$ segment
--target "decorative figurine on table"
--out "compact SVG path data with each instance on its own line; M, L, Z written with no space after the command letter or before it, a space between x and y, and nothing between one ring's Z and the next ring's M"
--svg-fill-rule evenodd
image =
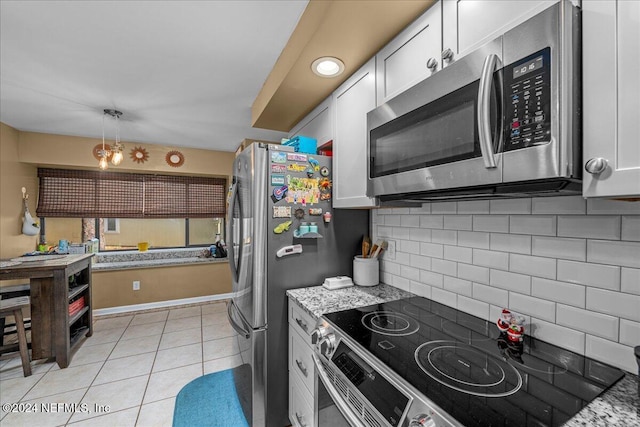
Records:
M508 340L515 343L521 342L523 340L524 332L524 317L518 315L505 308L502 311L501 316L496 323L499 330L507 335Z

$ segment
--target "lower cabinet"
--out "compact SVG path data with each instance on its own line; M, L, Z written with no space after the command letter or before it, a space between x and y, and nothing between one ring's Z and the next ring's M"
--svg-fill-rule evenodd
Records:
M313 351L311 343L311 333L315 325L315 319L294 302L289 299L289 347L288 351L289 363L289 418L293 426L300 427L315 427L314 405L315 370L312 358Z

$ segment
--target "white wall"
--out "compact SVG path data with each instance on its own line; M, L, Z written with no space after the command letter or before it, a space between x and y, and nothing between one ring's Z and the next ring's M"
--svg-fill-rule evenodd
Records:
M382 281L491 321L496 320L502 307L524 314L527 319L526 333L634 373L638 373L632 347L640 344L640 202L630 202L584 199L577 197L530 198L503 200L447 202L425 204L422 208L380 209L372 214L374 237L395 241L396 255L393 261L387 252L381 264Z

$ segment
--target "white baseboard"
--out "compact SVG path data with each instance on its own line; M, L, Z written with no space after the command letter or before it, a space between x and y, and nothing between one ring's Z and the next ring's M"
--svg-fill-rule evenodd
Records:
M204 303L213 301L230 299L233 295L230 293L224 293L226 294L221 294L206 296L163 301L150 303L113 307L93 310L93 316L100 316L133 312L172 307L186 305Z

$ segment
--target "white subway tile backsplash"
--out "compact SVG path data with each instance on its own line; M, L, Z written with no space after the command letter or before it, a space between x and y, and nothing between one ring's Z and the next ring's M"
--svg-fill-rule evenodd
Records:
M457 268L458 277L464 279L485 284L489 284L490 272L488 268L484 267L476 266L469 264L462 263L458 263L458 270Z
M442 229L444 222L443 215L420 215L420 228L438 229Z
M418 215L402 215L400 218L400 225L403 227L419 227L420 225L420 216Z
M551 323L538 319L532 318L529 328L532 336L570 350L583 355L585 351L585 333Z
M412 228L410 229L406 229L410 231L410 234L409 239L412 240L423 242L430 242L431 240L431 230L429 229L417 228Z
M636 372L638 368L634 355L633 347L627 346L594 336L586 335L585 355L594 359L606 362L630 372Z
M386 226L399 226L401 225L401 221L402 215L385 215L385 217L384 221Z
M640 215L635 215L633 216L622 216L622 223L621 240L636 241L640 241Z
M411 292L419 296L425 297L426 298L431 298L431 286L424 284L420 282L416 282L412 281L410 284L410 292Z
M409 208L409 213L412 214L426 214L430 213L431 209L430 208L430 203L423 203L421 207L415 207Z
M411 234L412 229L410 228L396 227L392 227L392 237L399 240L411 240L412 232Z
M431 237L431 243L437 243L451 245L457 245L457 232L453 230L432 230Z
M393 276L393 281L392 285L398 288L406 291L410 291L411 283L409 279L402 277L397 276Z
M472 295L475 299L486 302L492 304L498 305L502 307L508 307L508 295L509 295L508 291L500 289L474 282L472 288Z
M457 296L455 293L447 291L443 289L433 287L431 291L432 297L433 300L442 304L452 307L456 308L457 304Z
M475 248L485 249L489 249L490 245L490 233L483 232L463 231L458 231L458 245L461 246Z
M556 305L555 303L526 295L510 292L509 297L509 308L515 311L530 315L537 318L551 322L555 322L556 310Z
M585 286L572 284L564 282L533 277L531 285L531 295L552 301L566 304L581 308L585 308L586 304L586 290Z
M524 255L516 254L509 254L509 270L518 273L527 274L533 276L542 277L552 279L556 279L556 259Z
M635 346L639 345L640 341L640 323L624 319L620 319L620 331L619 342L624 345Z
M400 276L407 279L417 281L420 279L420 269L413 267L402 265L400 268Z
M409 266L427 270L431 268L431 258L429 257L418 255L412 254L410 255L410 259Z
M593 288L587 288L586 308L601 313L610 314L610 315L635 321L640 321L640 296Z
M620 240L621 224L620 216L557 216L557 236L564 237L569 237Z
M444 229L461 230L472 230L472 215L444 215Z
M411 254L420 254L420 242L414 241L405 240L401 240L399 241L400 245L398 251L403 252Z
M497 233L491 233L490 242L490 249L498 251L519 253L524 254L531 254L531 241L532 237L527 235L521 235Z
M507 233L509 229L509 215L473 215L473 231L498 232Z
M554 237L532 236L532 255L547 257L551 258L566 259L580 261L586 261L586 240L584 239L560 238Z
M382 270L390 274L397 275L401 274L400 273L400 264L393 262L385 260L382 260L381 264Z
M490 214L490 205L488 200L476 200L474 201L458 201L457 212L459 214Z
M462 295L458 295L457 304L457 309L473 315L485 320L490 320L489 315L489 304L470 298L466 297Z
M389 226L379 226L381 225L377 226L377 236L382 237L387 237L385 238L393 237L393 228Z
M561 196L557 197L544 197L532 199L532 214L547 214L568 215L572 214L579 215L586 213L586 201L580 196Z
M521 199L506 199L490 200L490 214L531 214L531 198L523 198Z
M431 213L436 214L455 214L457 211L457 206L456 202L436 202L431 204Z
M428 243L420 243L420 254L434 258L443 258L444 251L444 247L442 244Z
M459 262L468 263L472 263L472 249L463 247L446 245L444 247L444 259Z
M626 293L630 293L640 295L640 269L622 267L621 272L621 291Z
M509 257L508 253L478 249L473 249L473 264L492 268L504 270L508 270L509 266Z
M568 327L607 339L614 341L618 341L619 331L619 319L616 317L587 311L579 308L558 304L556 312L556 324Z
M594 264L579 262L562 260L558 260L557 273L557 279L562 281L607 289L616 290L620 290L620 267L598 264Z
M594 214L607 214L618 215L622 214L635 215L640 215L640 204L636 202L631 202L609 199L587 199L587 214L591 215Z
M443 274L437 273L430 271L424 270L420 270L420 282L421 282L434 287L442 288L443 286L444 277Z
M557 232L556 216L534 215L512 215L510 218L510 233L519 234L540 235L555 236Z
M617 265L634 268L640 268L640 242L593 240L587 240L587 261L597 263Z
M451 276L457 276L457 264L454 262L442 259L432 258L432 271L443 274Z
M453 292L457 294L465 295L470 297L472 294L472 282L470 281L448 276L444 276L443 289Z
M527 275L523 275L499 270L492 269L490 272L490 285L502 289L528 295L531 293L531 277Z

